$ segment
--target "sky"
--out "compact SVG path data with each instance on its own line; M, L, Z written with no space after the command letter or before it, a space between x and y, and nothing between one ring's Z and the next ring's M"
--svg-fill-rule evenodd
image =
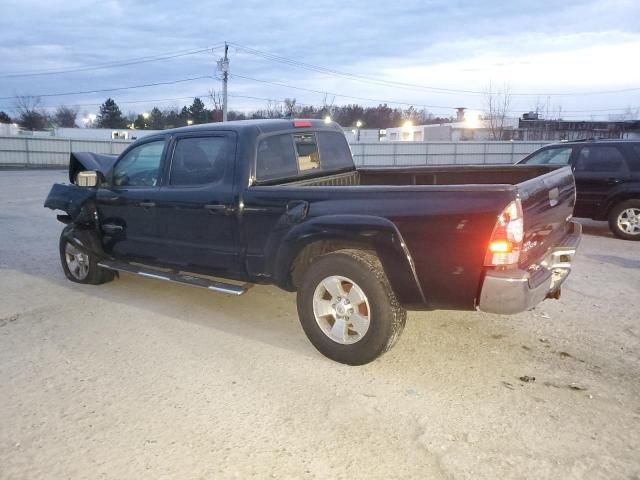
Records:
M296 99L298 104L361 104L424 108L437 115L452 116L459 105L482 112L486 107L486 91L490 84L495 91L507 87L511 93L510 115L516 116L535 109L568 119L605 119L630 112L640 114L640 0L563 1L442 1L438 0L293 2L281 0L259 1L103 1L1 0L0 5L0 109L12 113L17 95L38 95L47 109L61 105L78 106L81 117L95 112L107 97L115 98L124 113L149 111L155 104L161 108L180 107L196 96L205 97L210 90L222 90L215 62L223 55L223 41L230 43L229 109L247 111L263 108L268 100Z

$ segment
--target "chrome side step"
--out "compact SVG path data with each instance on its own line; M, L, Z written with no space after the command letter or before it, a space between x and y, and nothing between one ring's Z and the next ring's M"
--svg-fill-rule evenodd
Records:
M155 270L150 268L145 268L140 266L127 263L104 260L97 263L101 267L117 271L122 271L139 275L144 277L167 281L204 288L213 291L238 296L244 294L251 286L252 284L236 285L212 280L179 272Z

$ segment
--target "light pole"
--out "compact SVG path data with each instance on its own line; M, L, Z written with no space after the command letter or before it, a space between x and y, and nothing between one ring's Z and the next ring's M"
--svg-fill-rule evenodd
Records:
M357 137L356 141L359 142L360 140L360 132L362 125L362 121L358 120L356 123L357 131Z

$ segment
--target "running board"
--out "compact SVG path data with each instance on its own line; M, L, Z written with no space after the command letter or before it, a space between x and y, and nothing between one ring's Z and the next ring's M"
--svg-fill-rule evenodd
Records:
M250 288L251 284L240 285L236 285L207 279L173 271L163 271L145 268L135 265L127 263L110 261L105 260L97 263L101 267L106 268L111 270L122 271L139 275L145 277L205 288L212 291L238 296L244 294Z

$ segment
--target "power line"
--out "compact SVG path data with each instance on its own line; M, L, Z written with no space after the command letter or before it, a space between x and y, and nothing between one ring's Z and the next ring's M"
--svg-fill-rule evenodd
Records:
M285 103L285 100L281 100L269 98L250 96L234 94L228 94L229 96L239 98L250 99L270 102L279 103ZM296 105L307 106L312 107L319 106L316 104L311 104L299 102L296 99Z
M232 77L235 77L258 82L270 84L283 87L315 93L334 96L336 97L349 98L359 100L377 102L395 105L401 105L422 107L427 108L450 109L454 109L457 107L442 106L428 105L405 102L393 101L371 98L346 95L325 91L316 90L307 88L294 86L276 82L259 79L236 74L231 74Z
M261 83L265 83L287 88L333 96L337 97L348 98L359 100L370 101L395 105L401 105L440 109L453 110L457 109L459 107L430 105L379 99L353 96L324 91L317 90L280 83L246 76L237 74L231 74L231 76ZM621 108L615 108L588 110L562 110L567 113L580 113L603 112L626 110L631 107L620 107ZM511 110L506 113L520 113L520 110ZM470 110L474 110L474 108L470 108ZM640 108L640 107L632 107L633 108Z
M127 59L117 62L111 62L86 66L63 70L49 70L30 72L17 72L0 74L0 78L8 78L27 77L52 75L81 72L101 69L121 67L170 59L211 51L220 44L216 44L212 46L195 50L183 51L172 54L168 54L163 56L150 56Z
M402 88L414 88L428 90L443 93L473 95L486 95L486 92L470 90L456 89L438 87L386 80L377 79L367 76L345 72L302 62L244 46L233 42L228 43L242 51L266 59L286 64L300 68L347 79L380 85L391 86ZM631 88L584 92L554 93L537 92L539 93L510 93L514 96L575 96L626 93L634 91L640 91L640 86Z
M208 92L204 94L187 96L157 99L135 100L121 101L117 101L118 105L127 104L152 103L153 102L159 103L171 101L181 100L185 100L204 97L208 96ZM62 107L69 107L67 106L77 107L101 106L103 102L98 103L80 103L67 104L49 105L41 107L47 109Z
M24 95L30 97L51 97L75 95L109 92L116 91L151 87L155 86L175 84L185 82L209 78L213 78L209 75L201 76L177 80L130 86L86 91L82 91L58 93L28 95ZM20 96L9 96L5 97L0 97L0 100L10 100L20 98Z

